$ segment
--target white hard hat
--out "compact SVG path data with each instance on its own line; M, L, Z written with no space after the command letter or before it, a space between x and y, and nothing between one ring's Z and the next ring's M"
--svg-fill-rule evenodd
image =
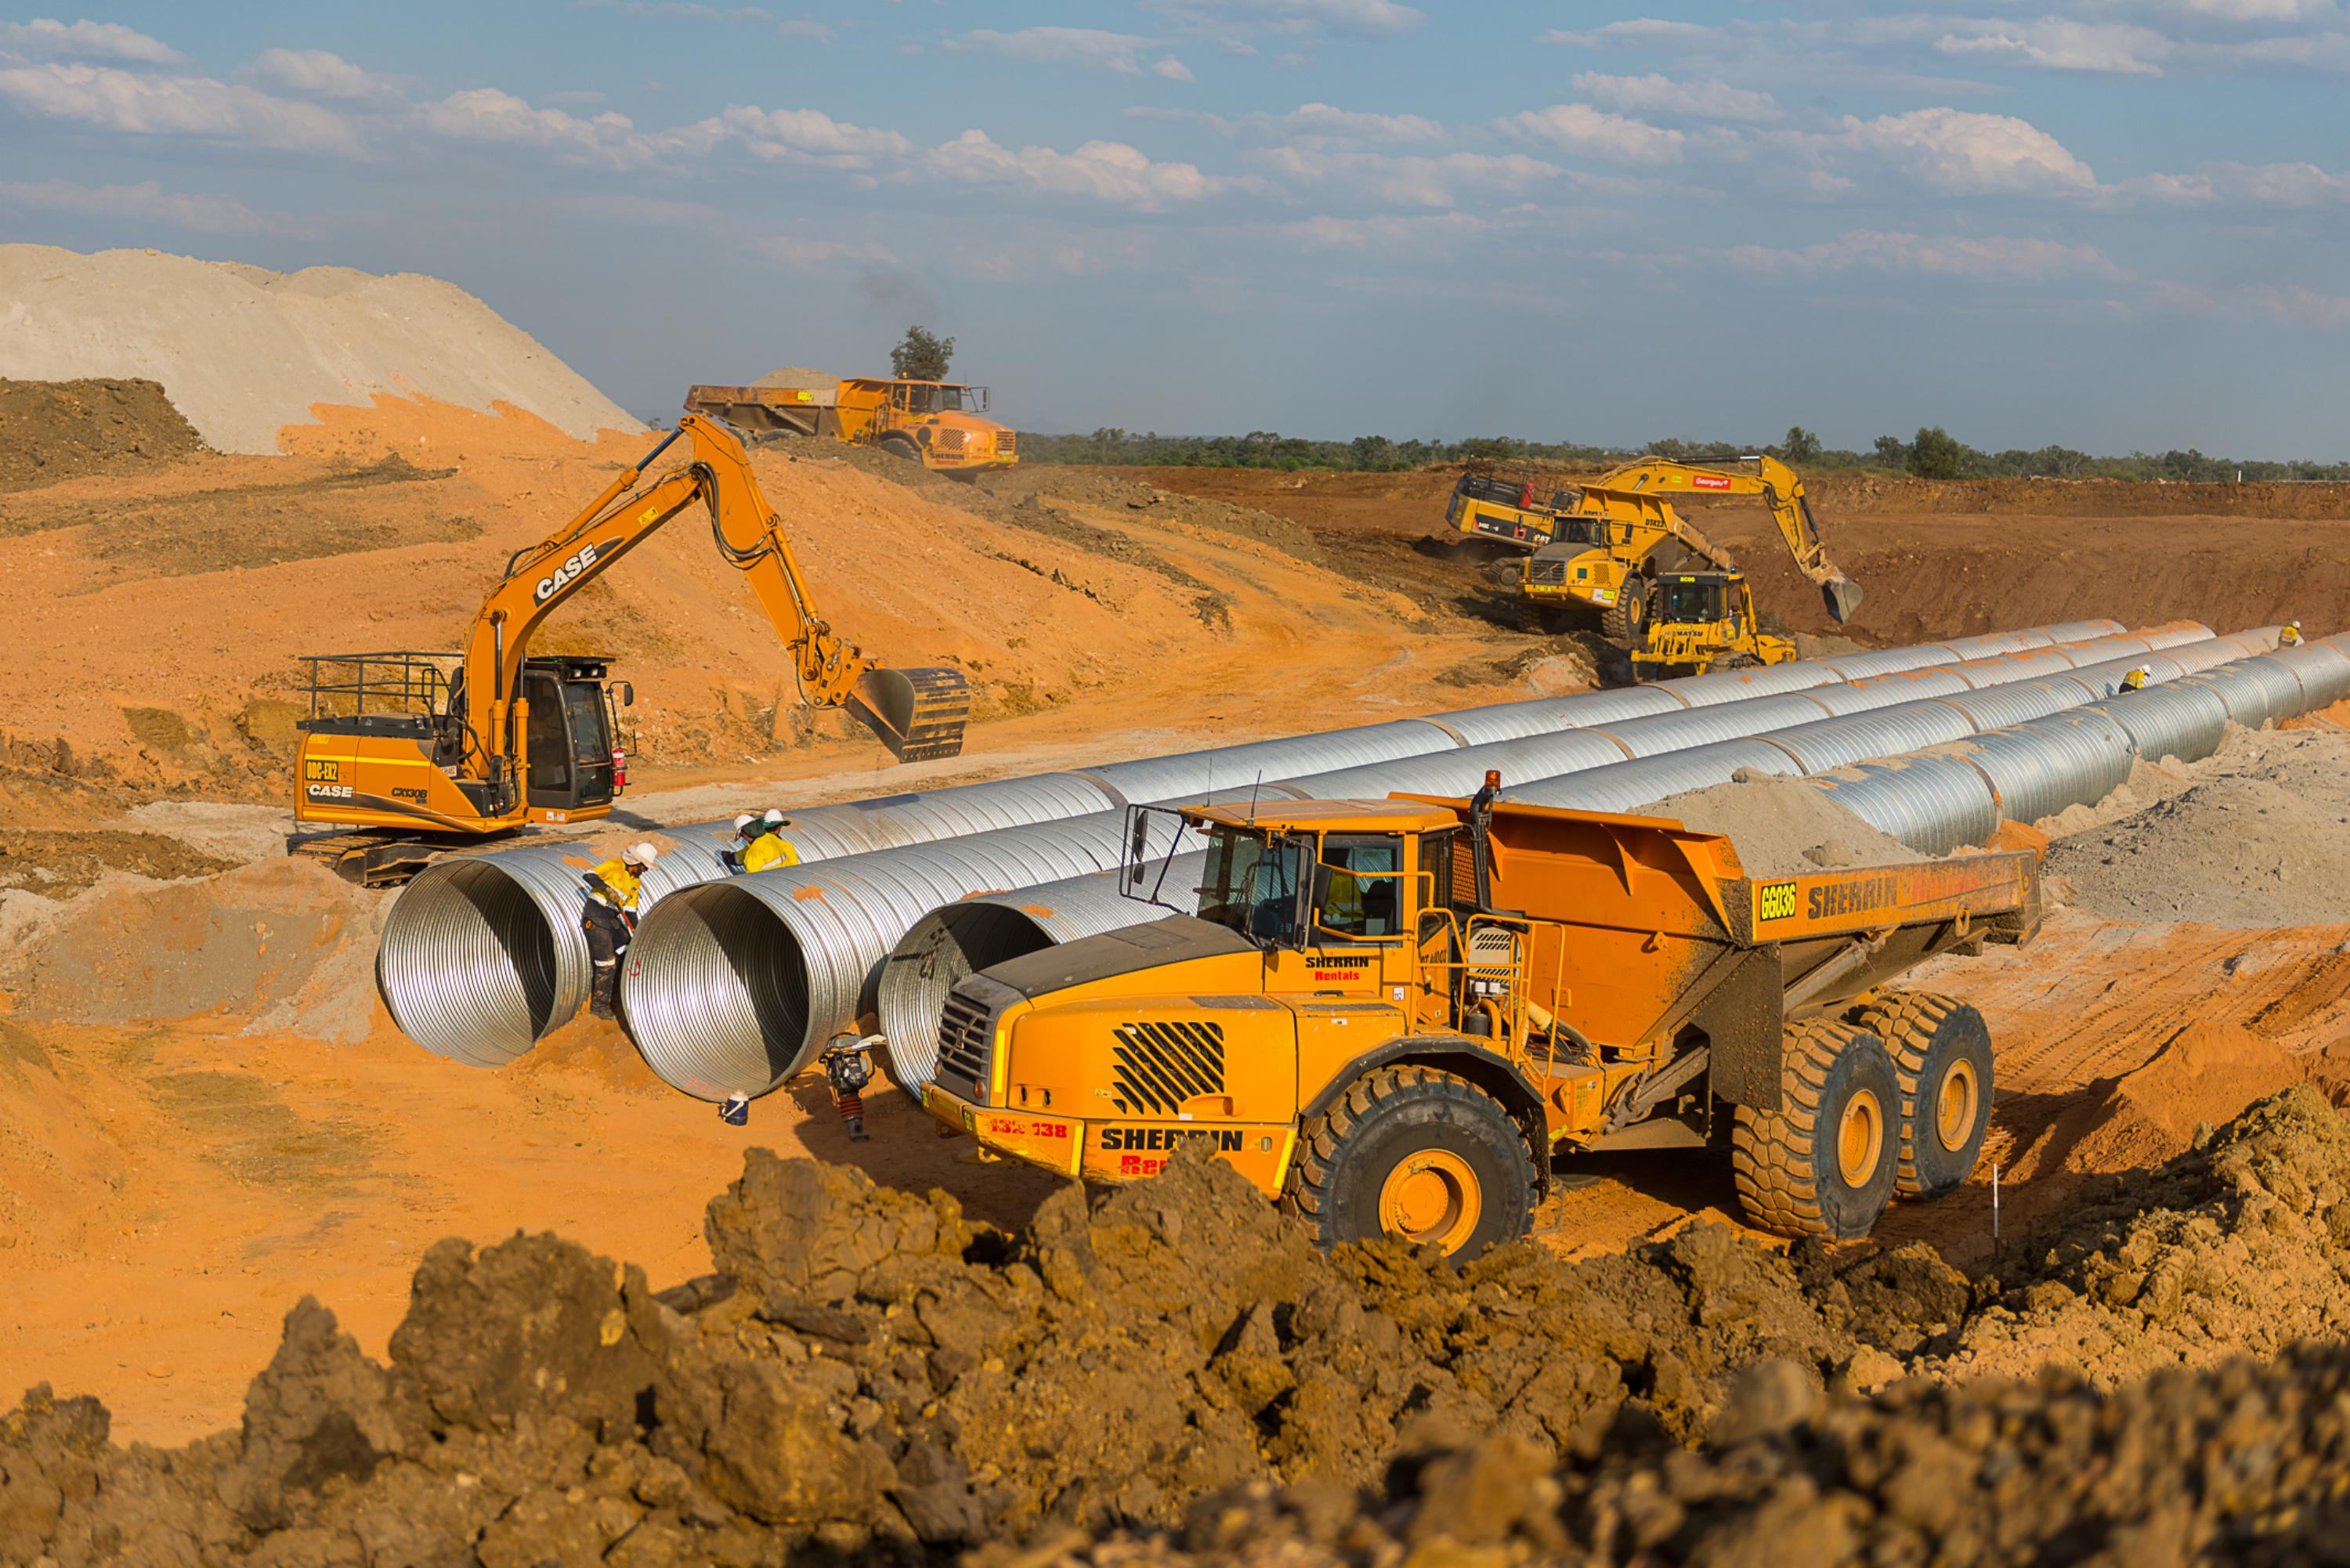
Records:
M734 830L738 835L759 819L756 813L745 812L735 815L733 825Z
M764 825L770 827L783 826L788 819L779 808L769 808L764 815L762 820Z
M622 853L621 858L625 864L639 867L649 866L658 858L659 850L650 842L640 842L628 846Z

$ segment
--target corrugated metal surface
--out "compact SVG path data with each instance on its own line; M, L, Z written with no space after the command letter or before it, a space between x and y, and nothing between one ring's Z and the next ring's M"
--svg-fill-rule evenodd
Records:
M1686 706L1663 683L1578 693L1555 698L1529 700L1447 712L1433 716L1472 746L1551 732L1566 727L1582 728L1655 713L1682 711Z
M2138 635L2143 636L2150 649L2158 650L2180 644L2199 641L2210 638L2213 634L2210 628L2199 621L2181 620L2149 628L2143 628Z
M2106 713L2127 732L2137 758L2157 762L2170 756L2189 762L2209 756L2220 746L2230 717L2226 704L2210 687L2179 680L2091 704L2091 710Z
M2002 632L1994 632L1962 638L1943 639L1940 646L1950 649L1956 660L1970 660L2050 646L2055 640L2044 628L2033 628Z
M1835 671L1840 680L1850 680L1957 662L1960 656L1940 644L1924 644L1828 656L1818 661Z
M1033 886L1113 867L1119 863L1125 813L1114 812L889 851L829 864L772 871L687 889L653 907L639 924L621 989L631 1035L649 1065L670 1085L703 1100L766 1092L810 1064L834 1030L872 1007L879 969L897 942L925 913L973 893Z
M1856 680L1846 691L1871 697L1883 695L1884 701L1875 705L1883 706L1976 689L1956 668L1944 666ZM1833 701L1826 694L1838 689L1822 689L1818 700Z
M1440 726L1418 720L1401 720L1380 724L1216 748L1175 756L1089 766L1081 774L1117 793L1117 803L1146 804L1194 798L1207 792L1247 785L1258 777L1271 780L1453 749L1459 742Z
M2189 672L2170 651L2158 653L2143 652L2082 666L2072 672L2071 679L2089 690L2093 696L2100 698L2118 694L2121 682L2132 670L2145 670L2149 684L2160 684L2180 679ZM2182 645L2182 651L2191 651L2203 644Z
M1646 757L1802 723L1826 716L1821 705L1798 693L1764 697L1740 703L1698 708L1681 713L1659 715L1611 724L1605 730L1636 757Z
M1975 731L1988 731L2017 724L2086 702L2100 694L2069 674L2047 678L2018 680L1937 700L1966 717Z
M2074 669L2076 661L2064 650L2052 648L1971 659L1951 668L1967 677L1972 686L1979 689L2058 675Z
M879 1022L888 1044L892 1076L900 1085L917 1090L935 1076L939 1021L949 990L964 975L1048 946L1196 910L1206 856L1195 853L1147 866L1139 892L1159 901L1129 896L1120 870L1102 872L1011 891L972 895L932 910L914 924L891 952L876 987Z
M2278 649L2266 657L2290 670L2298 680L2305 695L2303 711L2313 711L2331 705L2350 694L2350 653L2322 640Z
M1679 678L1657 684L1670 690L1693 709L1744 701L1751 698L1796 691L1840 679L1834 670L1815 662L1799 661L1774 666Z
M1783 774L1797 773L1797 764L1787 753L1761 740L1740 737L1510 788L1507 798L1517 803L1598 811L1632 812L1672 795L1728 782L1741 767Z
M1924 854L1946 854L1962 845L1983 843L1998 828L2000 811L1990 783L1979 770L1962 758L1928 753L1839 768L1808 781L1863 820Z
M1762 738L1788 752L1805 773L1817 774L1867 759L1914 751L1971 735L1975 729L1965 714L1942 701L1918 701L1862 713L1815 722L1772 732Z
M2116 621L2101 619L2058 623L2040 628L2053 642L2066 643L2089 640L2095 638L2124 633L2127 628Z
M2233 721L2256 729L2266 723L2302 712L2306 695L2290 668L2277 660L2275 653L2230 661L2188 679L2210 685L2228 705Z
M576 930L585 901L579 877L594 864L565 846L535 846L495 856L443 860L413 882L390 912L376 966L379 989L396 1024L409 1038L434 1053L474 1066L500 1066L527 1051L542 1034L573 1016L587 1000L590 969L585 942ZM556 929L568 931L569 942L554 940Z
M1488 769L1498 769L1507 782L1542 778L1622 762L1628 753L1608 732L1596 729L1574 731L1470 748L1365 768L1348 769L1287 781L1299 798L1379 797L1397 792L1464 795L1475 793Z
M2057 814L2072 805L2095 803L2126 779L2134 756L2128 733L2105 714L2087 709L2074 709L1939 747L1928 753L1957 756L1976 765L1989 780L2005 818L2029 824Z

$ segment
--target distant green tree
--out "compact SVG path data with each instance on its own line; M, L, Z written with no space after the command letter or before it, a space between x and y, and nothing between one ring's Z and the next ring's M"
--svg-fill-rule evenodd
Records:
M1920 478L1941 480L1956 479L1964 476L1971 452L1940 427L1920 427L1909 446L1908 460L1908 472Z
M1791 426L1777 450L1777 455L1789 464L1799 466L1814 463L1821 458L1824 449L1817 434L1799 426Z
M1896 468L1907 468L1909 457L1909 447L1897 436L1884 435L1876 439L1873 449L1874 460L1880 465Z
M901 342L889 352L893 376L899 379L937 381L946 379L955 344L953 337L940 337L922 326L910 326Z

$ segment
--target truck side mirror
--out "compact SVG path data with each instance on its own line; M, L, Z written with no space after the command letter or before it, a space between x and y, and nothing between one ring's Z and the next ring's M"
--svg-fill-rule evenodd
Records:
M634 694L632 682L622 681L619 686L620 705L624 708L633 707Z
M1302 891L1304 898L1297 923L1301 941L1309 937L1313 928L1315 912L1326 907L1333 884L1334 871L1328 867L1316 860Z
M1149 826L1147 815L1139 810L1133 812L1128 846L1128 859L1138 864L1147 857L1149 846Z

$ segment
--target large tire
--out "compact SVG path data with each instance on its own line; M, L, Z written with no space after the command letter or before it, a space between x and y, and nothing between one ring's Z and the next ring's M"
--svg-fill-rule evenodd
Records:
M1644 645L1648 621L1646 583L1639 578L1627 578L1625 587L1619 590L1617 603L1604 608L1600 614L1600 628L1603 637L1611 643L1627 649L1637 649Z
M911 439L901 434L894 433L879 438L876 444L879 451L888 455L920 465L924 458L920 445Z
M1424 1065L1397 1065L1366 1073L1304 1127L1283 1201L1315 1224L1323 1246L1392 1234L1440 1247L1449 1255L1465 1259L1526 1233L1531 1222L1536 1173L1524 1135L1500 1103L1461 1077Z
M1979 1010L1946 995L1896 992L1856 1015L1856 1022L1882 1039L1892 1061L1901 1097L1896 1191L1904 1198L1935 1198L1963 1185L1978 1163L1989 1125L1993 1091L1993 1054L1988 1028Z
M1784 1235L1853 1239L1867 1235L1892 1199L1896 1176L1899 1088L1890 1058L1877 1036L1854 1024L1819 1021L1790 1030L1785 1042L1781 1108L1772 1113L1738 1106L1732 1131L1733 1176L1742 1208L1753 1225Z

